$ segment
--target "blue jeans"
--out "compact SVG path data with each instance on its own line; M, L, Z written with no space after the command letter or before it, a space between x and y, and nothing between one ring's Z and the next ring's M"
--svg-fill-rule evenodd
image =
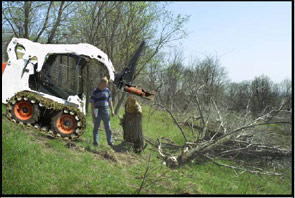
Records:
M99 136L98 129L100 126L101 120L103 120L106 134L107 141L109 145L112 145L112 134L110 126L110 115L108 109L109 108L98 108L98 111L97 116L94 121L93 136L93 144L95 144L97 145L99 141Z

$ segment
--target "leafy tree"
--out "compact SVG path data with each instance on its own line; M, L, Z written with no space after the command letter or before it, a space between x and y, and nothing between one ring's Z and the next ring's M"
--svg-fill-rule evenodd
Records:
M165 9L166 4L157 2L79 2L79 6L71 20L73 20L68 31L72 38L72 40L78 38L84 38L84 41L93 44L107 53L112 61L117 71L119 71L126 67L132 56L143 39L147 42L147 47L140 58L134 78L135 80L140 74L160 51L165 45L174 40L183 38L186 34L183 30L183 26L188 19L187 17L181 17L180 15L175 17ZM117 113L124 99L125 94L121 94L114 87L112 90L113 100L118 100L115 110ZM94 74L100 72L97 68L96 71L90 72ZM92 88L97 85L92 84Z
M49 43L57 42L56 37L61 25L67 20L69 15L74 10L73 3L64 1L60 2L50 1L52 2L28 1L3 1L2 4L2 26L7 29L13 32L14 36L22 38L32 39L31 40Z

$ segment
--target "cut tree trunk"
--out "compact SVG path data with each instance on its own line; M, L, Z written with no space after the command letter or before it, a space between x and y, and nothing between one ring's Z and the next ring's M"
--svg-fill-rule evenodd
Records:
M133 144L134 149L136 152L140 152L143 150L144 146L144 139L142 131L142 112L141 107L135 99L134 97L130 96L127 100L125 104L125 113L123 117L123 119L121 119L121 124L123 128L123 135L124 141L128 142Z

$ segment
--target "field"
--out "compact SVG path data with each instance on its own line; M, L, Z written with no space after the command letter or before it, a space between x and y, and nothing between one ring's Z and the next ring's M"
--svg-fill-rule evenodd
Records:
M131 151L125 150L121 152L115 152L107 145L104 131L100 132L99 148L92 147L92 119L87 116L87 129L84 135L73 144L60 140L51 138L42 132L27 129L21 126L11 123L5 116L5 106L2 104L2 194L123 194L136 194L142 182L142 178L146 170L148 160L151 155L150 169L140 194L236 194L242 195L251 194L268 195L273 194L288 195L292 194L292 185L291 170L276 170L284 173L282 177L259 175L245 172L241 173L228 168L218 166L210 162L192 162L176 169L170 169L165 166L156 149L149 144L141 154L136 154ZM143 130L144 136L153 139L165 137L178 144L183 144L183 139L179 131L167 113L158 111L149 116L149 108L143 107ZM118 117L114 117L111 122L115 139L114 144L119 146L122 141L122 131ZM123 116L123 110L118 113ZM191 134L186 128L187 135Z

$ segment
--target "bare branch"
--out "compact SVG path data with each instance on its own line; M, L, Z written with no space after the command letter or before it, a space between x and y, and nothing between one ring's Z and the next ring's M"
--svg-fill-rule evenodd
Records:
M60 5L57 18L53 27L49 34L47 42L48 44L52 42L53 39L57 29L60 24L61 21L61 17L64 9L63 8L63 7L65 3L65 1L62 1Z
M151 152L148 159L148 163L144 174L143 177L141 184L138 190L137 189L137 194L139 194L141 190L142 190L146 180L148 173L150 169L151 154Z
M158 141L158 150L159 154L163 157L165 162L164 162L166 166L173 167L177 167L179 164L177 158L174 156L168 156L164 154L161 150L161 143L159 139L157 139Z
M31 6L32 2L30 1L25 1L24 4L24 11L25 9L24 16L25 14L24 21L24 25L25 33L24 37L28 39L29 39L29 32L30 18L29 16L31 12Z
M47 10L46 18L45 18L43 26L41 30L37 36L34 41L37 42L38 41L40 37L43 33L47 27L48 20L51 7L53 3L53 1L50 1L50 3Z
M5 18L9 24L12 29L15 36L19 37L19 35L17 33L10 20L9 20L4 12L2 12Z
M247 168L242 168L230 165L220 163L215 160L207 155L202 155L211 161L215 164L219 166L222 166L236 170L246 171L252 173L259 174L268 175L275 176L279 176L283 175L281 173L271 172L263 172L255 170L245 169Z
M214 100L211 98L212 102L213 103L219 117L220 124L224 131L223 132L224 134L227 133L227 130L224 125L223 119L221 115L219 110L218 109L216 104Z
M270 116L271 116L272 112L273 113L277 111L273 110L257 118L252 122L245 125L225 134L214 140L213 140L208 144L203 147L200 151L207 150L211 148L216 146L217 145L221 144L226 141L229 140L229 137L234 134L243 130L256 127L259 126L268 125L272 123L268 122L262 122L258 123L258 121L261 121Z
M163 105L154 103L153 105L159 106L159 107L163 108L169 113L173 120L180 130L185 140L186 143L187 141L187 137L186 137L184 132L182 128L181 128L179 124L176 120L174 116L170 110L164 106Z

